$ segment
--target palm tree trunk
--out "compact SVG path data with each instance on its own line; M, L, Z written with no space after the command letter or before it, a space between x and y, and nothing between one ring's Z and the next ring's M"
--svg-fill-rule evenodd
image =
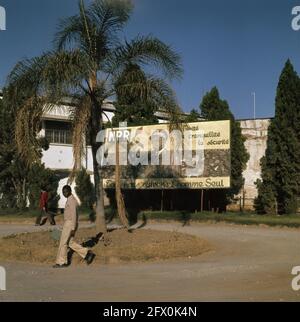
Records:
M96 201L96 227L97 233L101 233L103 234L107 232L105 217L104 200L104 196L103 179L101 176L101 171L98 167L98 164L96 158L97 151L97 147L92 147L93 164L94 176L95 191Z
M97 158L96 159L97 152L101 145L95 141L98 133L102 128L102 115L101 106L95 102L92 109L92 113L90 123L90 137L92 148L93 167L94 173L95 194L96 198L96 229L98 234L102 233L104 235L107 231L105 217L104 200L104 196L103 179L101 174L101 170L98 165Z
M129 229L129 225L128 220L126 214L124 199L122 194L121 187L121 175L120 164L119 147L119 143L117 138L116 140L116 157L115 176L115 180L116 198L118 214L121 222L125 228Z
M101 143L96 142L96 138L99 131L101 131L103 127L102 110L103 101L99 102L93 92L97 85L97 72L95 71L91 75L89 80L89 84L91 91L92 109L91 113L90 128L90 137L92 148L93 165L94 175L95 192L96 200L96 229L98 234L105 234L107 231L105 216L104 200L104 196L103 179L101 174L101 170L98 165L97 158L96 159L97 152L101 145Z

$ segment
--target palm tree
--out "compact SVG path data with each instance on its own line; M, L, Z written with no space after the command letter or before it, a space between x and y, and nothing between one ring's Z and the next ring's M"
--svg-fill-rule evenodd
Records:
M15 134L18 150L22 157L29 163L37 162L38 154L35 149L40 117L47 111L67 97L71 99L74 106L72 113L74 167L70 178L73 179L75 171L81 167L81 162L84 155L84 138L87 132L92 149L94 177L97 202L96 211L96 225L99 233L106 233L104 210L104 200L103 179L99 170L96 157L100 145L96 141L97 134L103 127L102 121L103 105L107 99L113 100L116 96L116 90L121 95L129 92L146 99L162 109L169 111L172 116L176 115L179 109L173 92L168 83L172 79L181 77L182 73L181 61L179 55L168 46L153 36L139 36L130 41L120 41L120 33L129 19L133 8L131 1L123 0L95 0L86 8L83 0L79 0L79 13L66 19L61 20L54 41L54 49L38 57L23 60L16 65L8 77L8 82L14 89L15 98L22 102L18 111ZM146 70L151 70L160 76L146 73ZM138 72L128 67L133 66L139 66ZM129 70L127 77L123 77L125 70Z

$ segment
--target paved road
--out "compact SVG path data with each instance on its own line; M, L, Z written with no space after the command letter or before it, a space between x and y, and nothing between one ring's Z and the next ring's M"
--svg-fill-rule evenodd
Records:
M82 266L76 266L63 270L54 270L47 266L18 263L0 263L7 271L7 292L0 292L0 301L123 301L238 301L300 301L300 292L296 292L291 289L292 267L300 265L300 230L290 229L239 226L220 224L193 224L184 228L178 224L150 224L146 228L165 230L175 230L195 235L206 239L215 246L215 250L211 252L190 260L175 260L167 262L108 266L95 265L90 267ZM0 235L19 232L37 230L31 227L1 226Z
M30 225L14 224L6 224L0 223L0 238L7 235L16 234L27 232L36 232L46 230L51 228L49 226L45 226L39 227L40 226L35 227L34 225Z

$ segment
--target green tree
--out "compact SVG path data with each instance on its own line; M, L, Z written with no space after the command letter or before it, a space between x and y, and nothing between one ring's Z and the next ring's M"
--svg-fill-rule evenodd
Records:
M116 94L115 114L112 121L112 125L115 127L119 126L119 122L127 122L127 125L130 126L149 125L158 123L158 119L155 113L159 110L160 106L156 105L156 101L151 97L149 97L147 92L143 93L143 95L137 92L132 92L130 89L126 90L126 87L123 91L122 88L125 84L129 84L135 82L138 78L142 82L146 82L146 75L138 65L134 64L129 64L123 72L118 81L116 85Z
M15 154L15 147L13 146L11 138L13 134L14 115L13 110L8 108L6 101L6 91L4 91L4 98L0 100L0 196L0 204L2 208L15 208L17 205L17 198L14 185L12 180L10 171Z
M95 201L95 197L93 192L94 190L94 186L92 182L91 181L90 176L85 168L82 168L81 170L77 172L75 180L76 185L75 190L81 202L81 206L85 208L89 208L90 209Z
M99 170L96 156L100 145L96 140L98 132L103 129L102 118L104 101L108 99L113 99L116 95L116 88L123 71L127 69L129 65L136 64L142 69L158 71L162 78L147 74L145 79L138 78L118 87L118 91L137 93L142 97L146 95L156 101L162 109L171 110L178 110L176 100L166 80L181 76L182 72L180 56L168 46L153 36L139 36L131 41L121 41L120 37L121 33L129 19L133 8L132 2L125 0L94 0L87 8L83 0L79 1L79 13L61 21L55 39L55 49L41 56L18 63L10 75L9 82L16 90L17 94L27 95L18 113L16 131L18 149L29 161L36 158L36 154L30 143L36 139L34 120L38 121L44 112L66 97L70 97L76 107L72 116L74 130L73 134L74 168L71 178L72 180L77 170L81 168L81 162L84 151L83 136L88 133L92 149L95 184L95 194L97 199L96 214L96 225L99 233L106 232L104 205L103 179ZM132 72L132 78L137 75Z
M212 198L218 201L219 209L224 211L234 196L239 193L244 183L243 172L249 159L249 155L244 145L245 139L242 134L240 123L236 121L231 111L227 101L220 99L219 90L215 87L204 96L200 106L202 118L208 121L227 120L231 120L231 188L223 190L213 190L211 194Z
M10 99L13 89L9 88L4 90L3 100L0 100L0 185L1 207L6 208L16 208L23 209L28 206L28 201L31 208L37 208L39 205L39 195L42 186L46 187L50 194L49 202L51 207L57 207L58 195L57 196L58 178L54 172L47 168L41 163L42 149L47 150L49 146L46 140L41 138L37 139L35 148L37 149L39 157L37 161L30 165L25 162L17 150L14 136L16 117L16 112L18 103Z
M285 65L280 77L277 89L275 117L271 122L268 132L268 137L266 153L261 161L262 173L261 180L257 181L258 192L258 196L255 201L255 207L258 213L272 213L277 212L280 214L286 214L295 213L297 208L297 198L299 195L300 173L300 96L300 80L289 59Z
M185 122L190 123L195 122L199 122L201 120L201 116L199 112L195 109L192 109L190 113L188 115L185 120Z
M53 209L57 208L59 199L60 198L57 192L58 187L59 183L59 178L52 169L45 168L45 164L37 163L30 168L27 174L28 186L28 197L31 209L39 209L39 201L41 188L45 188L48 193L48 208Z
M115 106L116 107L115 116L113 117L112 124L114 127L118 127L120 122L127 122L128 127L129 126L150 125L158 123L158 119L152 105L139 101L135 104L123 104L119 102L116 103Z

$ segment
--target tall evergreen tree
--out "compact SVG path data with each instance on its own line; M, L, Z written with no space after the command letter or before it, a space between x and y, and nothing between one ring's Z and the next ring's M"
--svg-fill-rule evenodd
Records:
M249 159L249 156L244 145L245 139L242 134L241 130L240 123L235 121L234 115L231 112L227 101L221 99L218 90L215 86L212 90L205 95L200 106L202 119L203 118L208 121L229 120L231 121L231 188L223 190L215 190L211 191L210 195L212 199L218 201L218 207L221 211L225 211L227 205L233 197L235 195L239 193L244 183L243 172L246 167L246 164Z
M277 212L280 214L285 214L294 213L297 208L297 196L299 196L300 172L300 80L289 59L281 74L277 90L275 118L271 122L269 127L266 154L261 160L262 174L262 180L257 180L258 196L255 201L255 207L258 213L272 213Z

